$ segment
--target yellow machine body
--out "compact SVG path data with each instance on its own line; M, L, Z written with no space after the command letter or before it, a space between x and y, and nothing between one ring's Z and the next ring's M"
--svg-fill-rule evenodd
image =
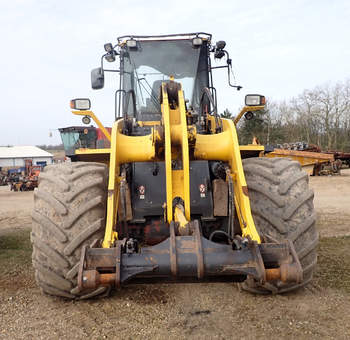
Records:
M92 119L98 127L71 126L59 129L66 155L71 161L48 167L39 179L39 185L35 195L33 218L33 263L38 283L44 292L67 298L87 298L109 293L110 289L134 282L178 282L219 281L240 282L255 291L282 291L296 287L303 283L303 268L297 252L304 251L299 242L293 243L296 225L306 234L311 235L309 222L313 217L312 204L307 203L313 192L307 191L300 194L305 204L297 216L285 218L286 213L295 214L290 208L284 209L290 200L292 209L300 208L294 202L295 190L279 194L283 180L304 180L304 175L292 164L293 168L276 160L261 159L266 150L256 142L243 146L239 145L236 126L242 117L248 120L254 117L253 111L264 110L265 97L258 94L245 95L245 105L234 119L224 119L218 114L217 94L212 75L214 69L226 69L228 76L228 85L238 90L242 87L231 82L232 63L224 41L211 42L211 34L198 32L161 36L120 36L116 45L105 44L100 66L91 71L91 86L95 90L104 88L105 72L112 72L119 77L119 87L115 92L115 118L112 127L106 127L91 110L91 101L87 98L71 99L70 106L74 115L82 116L83 123L89 125ZM105 62L115 62L118 55L119 62L117 68L105 66ZM222 59L223 65L214 67L211 55L216 60ZM297 190L303 189L298 181ZM289 172L277 174L287 168Z
M190 180L189 171L190 153L194 160L214 160L227 162L229 166L227 173L227 181L233 180L234 200L237 215L241 228L243 237L248 237L259 244L261 241L252 217L247 186L244 175L241 156L241 151L248 151L259 152L263 151L263 146L257 145L239 146L235 124L245 112L261 110L264 106L254 106L244 107L234 122L229 119L219 118L222 125L222 132L203 135L197 133L195 125L187 125L186 108L182 89L178 89L178 105L175 109L170 107L165 87L166 83L162 84L162 120L151 122L137 122L141 125L152 126L152 132L145 136L127 136L122 133L123 120L116 121L112 128L110 149L95 150L87 149L75 151L77 155L90 155L94 161L93 156L103 154L109 158L109 177L106 225L103 247L108 248L112 246L117 237L114 227L118 219L119 189L123 178L120 174L120 166L125 163L132 162L150 162L161 159L163 153L164 155L166 174L166 201L164 205L166 220L169 224L172 220L185 226L184 217L189 223L191 219L190 202ZM109 138L109 134L94 114L90 111L73 111L74 114L90 116ZM181 197L184 203L184 210L183 214L177 207L174 212L172 202L175 197ZM172 160L180 155L183 166L183 170L172 170Z

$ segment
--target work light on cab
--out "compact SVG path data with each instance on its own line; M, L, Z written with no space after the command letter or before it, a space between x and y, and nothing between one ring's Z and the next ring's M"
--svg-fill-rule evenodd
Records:
M196 37L192 39L192 44L193 48L197 48L201 46L203 43L203 42L202 38L198 37Z
M223 50L225 48L226 44L226 42L222 40L221 40L217 42L216 43L216 49L221 50Z
M111 43L108 43L104 44L104 47L105 51L109 53L113 51L113 47Z
M126 44L128 48L133 49L137 49L137 41L133 39L130 39L126 41Z
M76 110L89 110L91 106L91 104L90 99L86 98L81 98L77 99L74 99L70 101L70 108Z

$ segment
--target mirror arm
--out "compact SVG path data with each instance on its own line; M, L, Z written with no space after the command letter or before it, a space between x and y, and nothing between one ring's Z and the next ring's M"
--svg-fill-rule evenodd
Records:
M104 72L104 68L103 61L105 57L107 54L106 52L106 54L102 55L101 60L101 65L102 75Z
M117 70L105 69L104 66L104 60L105 56L109 53L105 53L107 54L102 55L101 60L101 70L104 72L115 72L119 73L120 71L121 70Z
M215 69L227 68L230 66L226 65L221 65L223 66L219 66L211 67L212 70Z
M235 85L231 83L231 75L230 71L233 72L232 69L232 61L229 56L229 53L225 50L223 50L226 56L227 66L228 78L228 82L229 86L237 89L237 91L241 90L242 88L243 87L239 85Z
M212 67L210 67L211 70L216 69L218 69L227 68L228 76L228 82L229 86L235 88L239 91L239 90L243 87L239 85L235 85L231 83L231 78L230 69L232 72L232 65L231 60L229 57L229 53L225 50L223 50L226 56L227 65L218 66Z

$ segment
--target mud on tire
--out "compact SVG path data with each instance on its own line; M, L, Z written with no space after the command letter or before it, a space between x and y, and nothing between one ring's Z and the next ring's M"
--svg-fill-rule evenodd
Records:
M108 170L104 164L88 162L75 162L48 166L39 176L39 185L34 194L34 209L32 215L33 224L31 236L31 240L33 247L32 260L35 271L35 278L42 291L47 294L69 298L86 298L106 293L106 288L102 287L90 292L82 294L77 287L77 275L81 249L84 244L90 245L97 240L102 239L104 234Z
M294 290L305 285L311 281L317 262L317 255L318 233L315 226L316 218L313 203L313 192L308 186L309 179L307 173L302 170L298 162L280 158L249 158L243 160L243 165L249 193L253 217L258 231L263 237L269 236L278 241L288 239L292 241L303 268L303 281L299 284L284 284L280 282L273 284L260 285L251 279L247 279L242 285L243 289L256 293L281 293Z

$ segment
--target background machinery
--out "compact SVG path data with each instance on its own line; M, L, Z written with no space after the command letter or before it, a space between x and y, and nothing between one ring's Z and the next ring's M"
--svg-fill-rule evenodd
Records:
M16 171L16 172L10 172L11 170L8 171L8 176L6 176L6 185L10 185L11 190L16 191L27 191L34 190L38 185L38 177L43 168L43 165L33 165L32 160L28 159L24 161L25 163L24 171L19 173L18 171L22 169L12 169Z
M89 124L92 118L110 143L110 148L74 148L73 162L46 167L40 175L33 213L33 263L38 284L45 293L70 298L86 298L103 294L130 282L223 280L241 282L244 289L259 293L278 293L295 289L308 283L316 266L316 248L318 240L313 203L313 193L308 187L308 177L297 162L286 159L270 159L263 157L264 147L259 145L239 146L234 121L218 117L212 72L217 68L227 68L230 86L241 89L230 82L231 60L222 40L213 45L211 35L204 32L163 36L120 36L116 45L106 44L100 67L91 71L92 87L97 90L104 86L104 73L111 71L119 74L120 86L116 93L115 120L111 132L105 128L90 109L90 100L81 98L70 101L73 114L83 116L83 122ZM266 99L259 95L247 95L244 107L237 118L263 108ZM116 69L107 69L103 63L116 61L120 62ZM211 57L224 61L222 66L212 67Z

